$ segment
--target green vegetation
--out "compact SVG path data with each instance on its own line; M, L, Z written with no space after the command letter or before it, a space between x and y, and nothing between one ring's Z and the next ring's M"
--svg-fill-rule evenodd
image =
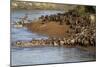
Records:
M94 6L77 6L75 10L81 15L86 15L88 13L95 14L96 10L96 7Z

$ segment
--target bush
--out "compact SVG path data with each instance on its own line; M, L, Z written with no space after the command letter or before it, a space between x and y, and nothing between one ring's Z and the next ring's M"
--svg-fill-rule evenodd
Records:
M86 15L87 13L91 14L89 13L95 14L96 10L96 7L94 6L77 6L75 10L80 14L78 15Z

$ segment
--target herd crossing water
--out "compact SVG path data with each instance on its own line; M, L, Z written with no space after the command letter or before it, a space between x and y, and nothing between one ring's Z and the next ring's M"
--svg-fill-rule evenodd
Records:
M26 65L39 64L54 63L73 62L88 61L96 60L95 59L95 53L91 52L87 51L89 52L87 52L81 49L77 48L72 48L56 47L41 47L25 48L21 48L19 47L15 48L11 47L11 64L12 66L19 65ZM12 20L11 18L11 24L12 24L17 21L20 21L19 17L23 16L27 13L29 17L27 18L30 20L35 20L42 15L47 15L59 13L62 13L63 11L47 10L20 10L16 11L12 11L11 16ZM35 33L33 33L27 30L28 29L24 27L20 28L16 28L12 26L11 29L11 42L14 42L20 40L25 40L29 41L33 39L47 39L48 37L49 36L45 36ZM12 47L12 44L11 45Z

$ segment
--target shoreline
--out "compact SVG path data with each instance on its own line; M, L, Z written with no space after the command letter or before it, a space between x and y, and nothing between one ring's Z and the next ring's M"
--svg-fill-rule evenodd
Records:
M96 53L96 47L90 46L86 47L80 46L29 46L31 47L27 46L29 47L22 46L24 47L16 46L12 46L12 48L33 48L46 47L60 47L58 48L62 47L67 49L68 48L75 48L82 49L82 50L91 52Z

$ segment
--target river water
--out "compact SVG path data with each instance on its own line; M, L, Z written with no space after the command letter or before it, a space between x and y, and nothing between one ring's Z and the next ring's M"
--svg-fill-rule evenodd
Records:
M72 48L56 47L42 47L26 48L15 48L11 47L11 64L12 66L19 65L28 65L41 64L56 63L60 63L67 62L65 63L74 62L87 61L91 61L95 60L95 53L89 52L88 50L88 52L78 48ZM42 15L48 15L53 14L60 13L63 11L49 10L15 10L17 11L12 11L11 14L11 24L14 23L16 21L20 21L19 17L21 17L25 15L27 12L28 16L28 19L31 20L35 20ZM45 36L35 33L33 33L27 30L27 28L21 27L23 28L18 28L14 27L11 25L11 42L14 42L20 40L25 40L40 39L47 39L48 37L49 36ZM11 45L12 47L12 44Z
M28 20L37 20L39 16L40 17L42 15L48 15L55 14L60 12L61 14L61 11L45 10L15 10L17 11L12 11L11 14L11 24L15 23L16 22L22 20L18 18L20 18L21 17L26 15L24 14L28 14ZM12 41L23 40L30 40L35 38L36 39L47 38L49 37L41 35L34 33L33 33L27 30L27 28L16 28L11 25L12 29L11 27L11 39Z

